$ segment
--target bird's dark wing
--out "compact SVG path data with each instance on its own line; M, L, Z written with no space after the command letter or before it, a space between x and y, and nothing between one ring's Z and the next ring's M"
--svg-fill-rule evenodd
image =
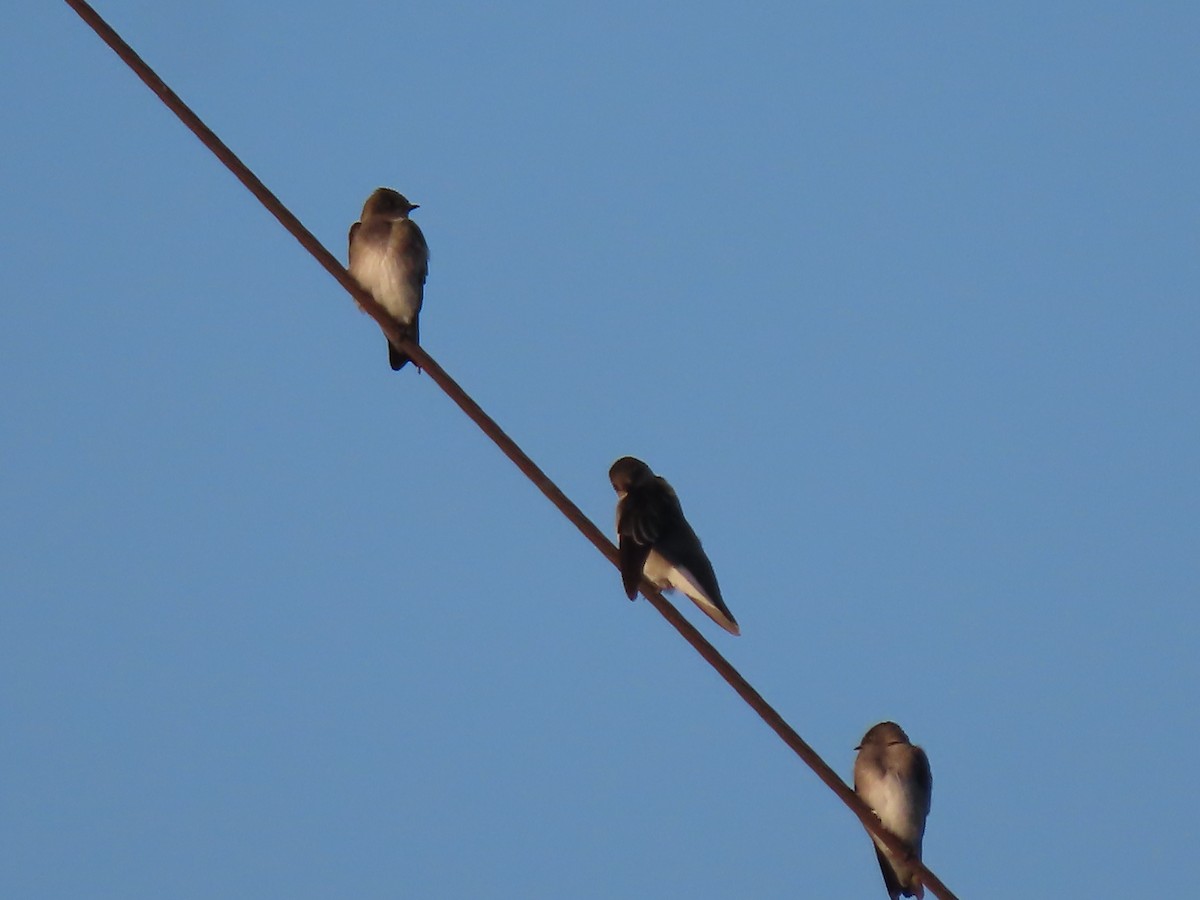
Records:
M622 501L618 524L618 533L623 536L628 535L639 543L649 546L655 545L664 533L671 530L677 518L683 517L673 490L659 479L632 489Z
M932 779L931 771L927 755L922 748L913 746L913 770L914 784L922 801L919 811L922 822L929 812L931 807Z
M404 219L400 224L405 230L406 242L410 251L409 257L412 261L414 266L414 274L419 277L420 282L423 286L427 278L429 254L428 246L420 227L410 219Z
M628 598L632 601L636 596L641 579L644 566L651 550L649 545L639 544L628 535L619 535L619 558L622 581Z
M724 628L735 634L739 633L736 620L724 602L713 567L698 537L684 516L681 506L673 490L660 478L674 511L666 520L655 545L657 552L677 569L683 570L722 616L729 621L724 622L701 602L701 607Z
M707 596L722 607L724 606L713 567L694 531L681 514L680 520L662 534L655 548L664 558L673 565L687 570Z
M678 513L678 503L669 487L664 491L659 484L653 482L631 490L621 501L618 516L617 527L622 580L628 597L633 600L637 592L647 557L663 533L670 530L672 517Z
M895 871L884 852L875 844L876 853L887 892L892 900L899 900L903 890Z

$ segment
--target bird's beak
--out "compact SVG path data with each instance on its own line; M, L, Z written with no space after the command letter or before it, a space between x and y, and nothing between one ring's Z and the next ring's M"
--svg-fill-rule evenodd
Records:
M411 209L415 209L420 208L420 204L412 204L410 208Z

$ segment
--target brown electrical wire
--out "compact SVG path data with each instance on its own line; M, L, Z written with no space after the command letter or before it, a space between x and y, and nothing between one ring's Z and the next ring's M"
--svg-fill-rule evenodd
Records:
M390 341L403 349L593 545L619 569L617 549L600 530L424 349L409 341L389 314L351 278L346 269L100 16L85 0L64 0L68 4L334 278L380 326ZM850 809L868 830L902 858L908 855L903 843L883 827L877 816L756 690L650 582L642 580L642 594L742 698ZM908 863L920 872L921 883L942 900L959 900L926 865L912 859Z

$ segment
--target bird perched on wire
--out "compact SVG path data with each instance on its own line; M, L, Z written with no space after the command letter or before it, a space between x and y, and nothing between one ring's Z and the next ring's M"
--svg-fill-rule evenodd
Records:
M854 767L854 787L859 796L876 814L887 829L905 844L909 856L901 860L872 835L885 886L891 900L898 900L901 896L923 898L924 892L918 874L907 862L920 859L927 815L930 809L932 780L928 758L921 748L912 744L901 727L891 721L879 723L868 730L859 747Z
M711 564L696 534L685 518L677 495L666 480L654 474L647 464L633 457L622 457L610 467L609 478L618 496L616 511L621 576L627 596L633 600L643 575L660 589L679 589L717 624L734 635L740 634L739 626L724 602Z
M428 270L429 251L422 231L408 214L419 206L392 189L381 187L374 191L365 202L360 219L351 226L349 233L349 272L398 323L415 344L419 341L418 317L423 303L423 292ZM389 362L393 370L400 370L410 358L389 341Z

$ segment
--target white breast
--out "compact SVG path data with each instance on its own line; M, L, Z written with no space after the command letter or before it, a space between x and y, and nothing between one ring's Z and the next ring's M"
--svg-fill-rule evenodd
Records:
M888 771L880 781L863 798L876 813L886 827L898 837L910 843L915 843L921 836L921 823L917 820L916 805L895 772Z
M674 567L663 558L657 551L651 550L643 567L643 571L647 578L661 590L673 587Z
M373 248L365 248L356 254L349 270L352 276L395 318L405 324L411 323L421 306L420 285L414 285L395 256Z

